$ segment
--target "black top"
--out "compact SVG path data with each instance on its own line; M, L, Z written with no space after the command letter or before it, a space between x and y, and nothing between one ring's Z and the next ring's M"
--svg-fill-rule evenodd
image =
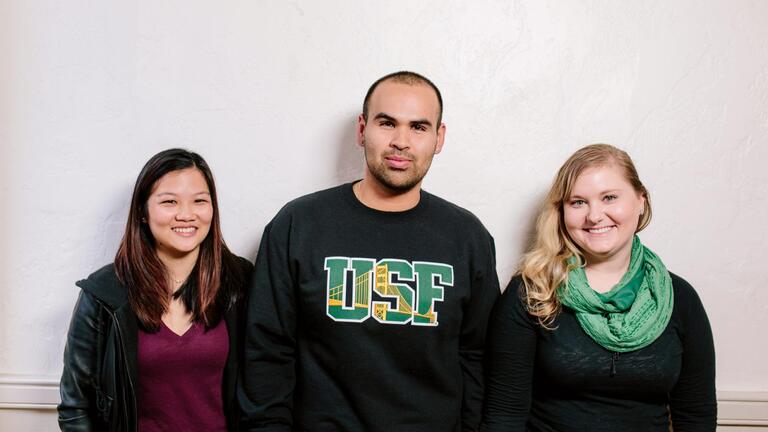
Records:
M520 294L521 278L515 276L495 306L489 326L487 355L489 372L482 431L651 431L668 432L670 415L676 432L695 431L716 431L715 360L711 329L701 301L691 286L681 278L671 273L674 293L674 307L670 322L659 338L645 348L627 353L612 353L596 343L581 329L573 310L565 307L554 323L556 330L547 330L538 325L536 319L526 313Z
M500 291L496 277L493 239L472 214L422 190L418 206L404 212L382 212L364 206L355 198L351 183L300 198L286 205L264 230L249 294L246 332L244 374L237 394L243 411L243 430L264 431L441 431L476 430L480 421L483 392L482 364L487 317Z

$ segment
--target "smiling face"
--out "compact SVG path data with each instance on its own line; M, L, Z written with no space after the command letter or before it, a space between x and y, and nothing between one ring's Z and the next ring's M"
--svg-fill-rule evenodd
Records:
M199 247L208 234L213 217L213 209L209 188L203 175L197 168L188 168L169 172L156 181L146 204L147 223L154 239L156 252L162 261L184 257L191 253L197 255L199 251Z
M441 151L444 141L445 125L437 124L439 115L439 104L436 94L432 88L423 84L408 84L392 81L385 81L377 86L370 99L367 120L362 114L358 121L358 143L365 148L366 170L365 177L392 191L407 192L420 185L431 164L433 156Z
M563 204L563 218L566 231L575 244L580 248L587 261L587 265L618 259L629 259L633 237L637 230L640 217L644 209L645 197L634 189L625 176L621 168L614 164L586 168L577 178L573 185L570 195L565 198Z

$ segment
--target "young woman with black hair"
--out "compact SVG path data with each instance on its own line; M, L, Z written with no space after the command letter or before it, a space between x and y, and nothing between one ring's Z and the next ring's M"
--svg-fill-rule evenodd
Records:
M135 184L124 235L114 261L77 283L81 290L69 327L60 388L62 402L58 407L60 429L64 431L85 431L96 430L148 432L166 430L226 431L236 429L238 413L235 396L240 340L241 297L251 263L230 253L222 237L215 184L209 166L198 154L182 149L170 149L153 156L142 169Z

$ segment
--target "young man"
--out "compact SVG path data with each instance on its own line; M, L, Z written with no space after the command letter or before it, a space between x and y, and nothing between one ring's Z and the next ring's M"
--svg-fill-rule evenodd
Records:
M243 413L242 429L252 431L411 431L440 432L476 430L480 420L483 391L482 365L487 316L499 292L492 237L471 213L420 189L434 155L442 150L446 128L442 121L442 99L436 86L424 77L411 72L398 72L377 80L368 91L358 123L357 138L365 152L366 168L363 180L311 194L288 203L264 230L249 295L243 372L238 394Z

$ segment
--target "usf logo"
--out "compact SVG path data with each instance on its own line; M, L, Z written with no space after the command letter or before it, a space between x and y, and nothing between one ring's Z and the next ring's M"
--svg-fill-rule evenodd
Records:
M327 276L327 290L326 303L327 315L335 321L352 322L362 322L372 317L379 322L389 324L408 324L430 326L438 326L438 315L434 308L436 301L443 301L444 287L453 285L453 267L447 264L417 261L411 262L398 259L384 259L378 260L366 258L326 257L324 265Z

